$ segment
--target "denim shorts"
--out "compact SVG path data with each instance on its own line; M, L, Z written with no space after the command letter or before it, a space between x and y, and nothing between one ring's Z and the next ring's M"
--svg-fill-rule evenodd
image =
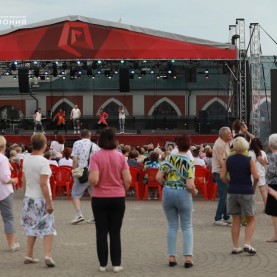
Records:
M251 216L255 216L255 204L254 195L252 194L227 194L227 213L231 215Z
M74 177L74 182L71 193L71 197L74 198L80 199L83 195L87 188L90 195L91 197L92 195L92 187L88 182L84 183L80 183L78 178L76 177Z

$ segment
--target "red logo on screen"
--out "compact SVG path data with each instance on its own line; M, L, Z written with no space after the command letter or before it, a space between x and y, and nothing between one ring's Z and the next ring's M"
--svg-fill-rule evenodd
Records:
M59 47L77 57L81 57L82 53L80 52L81 48L87 49L91 49L93 48L93 44L91 36L88 25L86 23L76 22L65 22L60 39L58 44L58 48Z

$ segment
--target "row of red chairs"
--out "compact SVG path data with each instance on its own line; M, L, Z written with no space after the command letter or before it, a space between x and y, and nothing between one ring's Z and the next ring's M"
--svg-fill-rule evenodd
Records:
M132 178L131 187L135 187L136 193L136 200L148 199L148 193L149 187L154 187L158 189L159 200L162 200L162 186L158 183L156 179L156 175L158 170L157 168L149 168L144 170L144 171L136 167L130 167L130 170ZM195 180L194 180L196 188L202 193L205 200L210 200L208 199L216 200L216 196L217 186L213 179L211 172L207 169L201 166L196 165L195 168ZM148 176L148 183L146 186L143 182L143 180L146 175Z

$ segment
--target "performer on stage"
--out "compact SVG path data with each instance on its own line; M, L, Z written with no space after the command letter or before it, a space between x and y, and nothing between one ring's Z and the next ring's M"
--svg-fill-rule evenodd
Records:
M42 122L42 117L41 108L38 108L35 112L33 116L34 120L34 133L37 132L37 127L40 126L40 128L43 133L44 134L45 134L44 129Z
M101 107L99 114L98 128L100 126L107 127L108 125L108 124L106 120L108 118L108 114L102 110L104 109L102 108Z
M120 105L118 109L119 117L119 125L120 133L124 133L125 125L125 110L123 105Z
M60 128L60 126L63 126L64 128L65 133L67 132L66 127L65 112L65 110L64 112L61 108L58 113L57 111L57 114L54 116L53 121L54 122L57 117L58 119L57 125L57 129L56 129L57 131L57 133Z
M71 120L73 120L74 134L76 134L76 130L79 135L80 133L80 120L81 112L79 108L78 109L78 105L75 105L71 112L70 117Z

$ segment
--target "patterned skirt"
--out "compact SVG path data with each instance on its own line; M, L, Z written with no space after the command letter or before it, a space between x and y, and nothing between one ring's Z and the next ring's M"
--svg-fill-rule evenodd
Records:
M42 238L48 235L57 235L56 231L54 219L54 214L48 214L47 212L45 199L41 198L33 198L25 197L23 200L22 212L21 225L22 225L24 234L28 236L32 236Z

